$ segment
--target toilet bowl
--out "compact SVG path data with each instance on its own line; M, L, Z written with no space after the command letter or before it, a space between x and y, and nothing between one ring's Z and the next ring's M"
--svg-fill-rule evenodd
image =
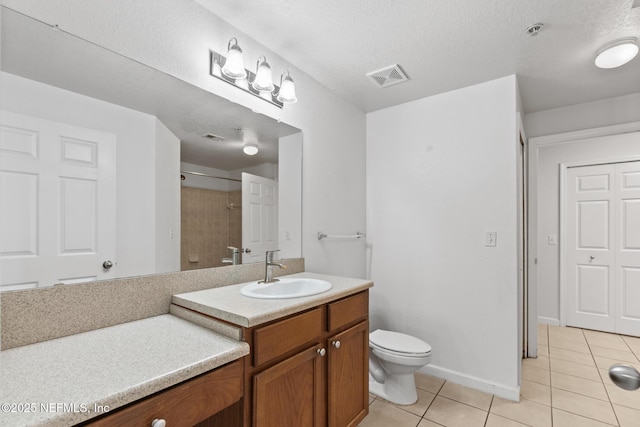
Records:
M397 404L407 405L415 403L418 399L415 385L414 372L429 363L431 359L431 347L425 342L411 335L379 329L369 334L369 345L370 349L369 360L369 392Z

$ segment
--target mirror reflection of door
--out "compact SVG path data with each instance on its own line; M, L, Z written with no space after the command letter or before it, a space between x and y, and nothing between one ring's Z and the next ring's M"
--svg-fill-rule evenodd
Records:
M116 260L115 135L96 130L6 111L2 111L0 143L0 229L0 259L3 271L0 289L11 290L52 285L58 283L75 283L108 278L114 275Z
M242 172L242 230L242 241L244 252L242 258L243 263L260 262L264 260L266 251L276 250L278 245L278 227L277 184L275 180Z

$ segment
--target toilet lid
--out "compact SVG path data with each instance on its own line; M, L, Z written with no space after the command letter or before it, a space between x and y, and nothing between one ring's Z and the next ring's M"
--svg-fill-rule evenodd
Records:
M431 347L425 342L413 336L397 332L382 330L379 329L369 334L370 343L377 347L399 353L418 354L427 354L431 352Z

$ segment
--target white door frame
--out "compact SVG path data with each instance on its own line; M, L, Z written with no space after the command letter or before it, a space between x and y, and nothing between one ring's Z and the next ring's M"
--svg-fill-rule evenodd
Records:
M529 314L530 326L536 325L538 321L537 306L537 274L538 232L538 202L537 198L538 184L538 167L539 149L545 146L560 143L572 142L583 139L610 136L640 131L640 121L629 123L544 136L528 138L529 148L529 204L528 208L529 216L529 257L528 281L529 293ZM563 309L562 274L562 259L560 259L559 284L560 289L559 302L559 324L565 327ZM562 254L562 239L560 239L560 250ZM529 357L536 357L529 351Z
M567 169L574 167L604 165L636 161L640 161L640 156L629 156L625 157L575 162L560 163L560 196L559 207L560 211L559 234L559 286L560 290L559 301L559 308L560 326L566 326L566 307L565 305L567 289L566 282L566 250L567 246L564 244L566 237L567 230L566 219L566 177Z

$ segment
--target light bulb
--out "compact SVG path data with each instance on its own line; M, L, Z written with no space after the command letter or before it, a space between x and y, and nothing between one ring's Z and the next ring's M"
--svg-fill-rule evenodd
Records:
M280 102L287 103L293 103L297 102L297 98L295 92L295 84L290 76L288 71L286 71L287 76L283 73L281 77L281 84L279 92L277 98Z
M256 91L261 92L272 92L275 87L272 80L272 73L271 69L264 56L260 56L257 63L256 68L256 74L252 86Z
M245 70L242 50L237 43L237 39L234 37L229 42L227 56L224 66L222 68L222 73L233 79L243 79L247 77L246 68Z

